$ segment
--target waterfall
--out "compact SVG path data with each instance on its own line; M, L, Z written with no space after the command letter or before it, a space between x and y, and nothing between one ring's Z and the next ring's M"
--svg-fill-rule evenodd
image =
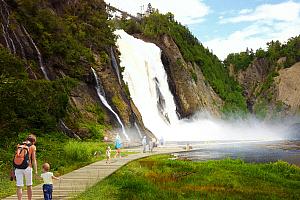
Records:
M1 24L2 28L3 36L6 43L7 49L10 50L10 53L11 51L7 36L6 37L6 32L3 24Z
M15 54L17 53L17 49L13 39L13 36L17 43L17 45L19 45L22 58L26 59L24 48L20 40L17 35L13 29L10 29L10 13L8 7L8 6L4 0L2 0L0 3L2 3L2 5L0 11L2 19L2 25L1 23L2 28L3 36L6 43L7 48L11 51L10 52ZM9 30L13 34L12 38L10 35ZM3 12L3 8L4 10L6 12Z
M99 78L94 68L91 68L95 79L96 81L96 85L95 87L99 98L105 107L109 109L107 110L110 110L116 118L121 127L122 131L123 134L128 141L130 140L125 130L125 128L119 116L118 115L112 108L107 101L105 96L105 92L103 88Z
M193 118L180 120L178 119L176 111L176 105L172 94L170 91L167 79L167 74L161 60L161 50L154 44L148 43L129 35L124 30L118 30L114 32L118 36L117 44L118 48L121 53L120 59L121 65L125 67L123 74L123 81L128 84L131 97L134 103L140 112L145 126L147 128L159 138L163 137L165 140L174 141L196 141L219 140L274 140L283 138L284 127L280 123L270 124L254 119L226 121L212 117L204 113L197 114Z
M136 122L134 122L134 125L137 130L140 137L142 140L142 136L143 137L140 129Z
M114 68L116 72L118 79L120 86L121 84L121 80L119 67L117 62L112 46L111 48L111 57L112 65Z
M16 49L13 41L10 37L8 33L8 35L9 39L12 45L13 53L16 54Z
M166 106L166 102L162 93L160 89L160 84L157 78L155 77L154 79L156 88L157 102L157 106L158 110L160 113L163 119L167 121L169 123L170 123L169 116L168 118L168 113L165 112Z
M8 49L8 51L9 49L11 53L12 51L9 43L10 39L9 41L7 34L7 30L6 32L8 21L7 23L8 17L9 16L6 16L3 14L2 7L4 8L6 6L1 6L0 11L0 12L2 19L2 23L1 23L3 35L4 39L6 43L6 45ZM6 25L4 26L3 22L4 24L6 21ZM4 1L0 1L3 3L4 5Z
M12 31L15 38L20 47L21 53L23 59L26 59L26 57L25 53L24 48L20 40L16 34L15 31Z
M37 53L38 57L39 65L43 73L46 80L50 80L47 73L46 69L43 63L42 56L37 46L33 40L30 35L27 31L23 25L22 27L24 32L30 41L31 43L34 47Z
M2 24L3 37L4 37L7 47L10 51L12 53L16 54L16 48L13 40L12 40L8 31L10 23L9 16L10 18L10 13L7 7L7 6L6 2L2 0L1 3L2 1L3 7L2 5L0 11L2 19L2 20L5 24L5 27L3 23ZM3 13L2 8L4 8L4 9L6 13L6 17Z
M161 61L161 50L155 45L151 43L147 43L141 40L135 38L129 35L125 32L121 30L118 30L114 33L121 38L117 40L117 45L121 53L121 60L122 66L125 66L125 70L123 74L123 79L128 85L132 99L142 115L143 121L146 127L158 137L165 135L167 131L170 132L170 125L175 125L179 122L176 112L176 107L173 96L170 91L167 80L167 75L164 69L164 67Z
M64 121L60 119L59 122L59 126L62 131L67 135L70 137L76 138L80 140L82 139L68 127L67 126L64 122Z

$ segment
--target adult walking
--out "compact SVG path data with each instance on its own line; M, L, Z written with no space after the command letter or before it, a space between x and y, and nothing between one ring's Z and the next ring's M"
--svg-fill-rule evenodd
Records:
M159 141L161 147L162 146L163 146L165 142L163 137L162 135Z
M117 134L115 141L115 145L116 153L114 157L115 158L117 157L121 158L121 154L119 153L121 153L121 149L122 145L120 136L118 135Z
M152 154L154 147L158 146L157 145L157 142L155 138L152 138L149 143L149 147L150 149L149 150Z
M15 155L13 165L14 163L16 180L17 192L18 200L22 200L22 189L24 185L24 176L26 183L28 200L32 199L33 169L34 169L35 175L37 175L37 171L36 150L36 145L35 147L36 140L36 136L32 134L29 134L27 138L22 144L18 144L16 153Z
M149 153L152 153L153 152L154 144L152 138L150 138L149 141Z
M146 149L147 143L146 136L144 136L142 140L143 152L144 153L146 153Z

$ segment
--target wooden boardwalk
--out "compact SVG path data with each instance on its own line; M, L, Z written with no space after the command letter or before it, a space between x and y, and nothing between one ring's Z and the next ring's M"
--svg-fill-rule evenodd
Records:
M53 194L53 200L69 199L73 198L78 194L84 191L88 188L94 185L98 182L107 177L128 163L134 160L146 157L152 155L170 153L182 151L182 149L176 148L156 148L153 153L142 153L132 154L125 157L114 159L111 160L111 164L106 164L106 160L99 161L61 176L61 180L57 181L54 181L53 186L54 189ZM42 200L43 196L42 185L38 185L33 188L33 200ZM17 196L13 195L4 199L5 200L17 200ZM23 191L23 200L27 199L26 191Z

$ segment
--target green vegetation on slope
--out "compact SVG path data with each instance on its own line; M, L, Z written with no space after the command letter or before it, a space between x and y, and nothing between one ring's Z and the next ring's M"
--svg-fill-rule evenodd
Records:
M265 164L255 164L245 163L240 160L227 160L200 162L180 161L168 160L169 156L157 156L135 161L131 163L80 195L76 200L117 199L149 199L147 200L168 199L275 199L300 199L300 168L281 161L275 163Z
M237 71L246 69L252 61L256 58L261 59L259 58L264 58L268 60L271 66L273 66L277 64L278 59L285 57L287 61L283 62L283 67L289 67L296 63L300 61L300 34L299 36L290 38L285 44L281 44L278 40L267 43L267 49L266 51L260 48L254 53L253 50L248 51L248 49L244 52L236 53L232 53L228 55L224 62L228 67L230 64L233 64Z
M56 129L57 122L66 115L66 111L68 104L68 96L72 88L76 85L76 81L70 78L60 79L54 81L38 80L34 80L28 79L23 62L19 59L10 54L4 49L0 47L0 58L2 75L0 78L0 134L1 139L0 144L5 144L8 139L16 138L19 131L33 130L37 130L50 132Z
M133 20L121 20L118 25L129 33L142 33L146 36L154 39L166 34L172 37L178 46L186 62L195 62L201 69L205 77L213 88L225 102L224 108L224 112L229 113L239 111L246 111L246 101L242 94L242 89L236 81L229 76L228 72L220 60L215 55L202 45L192 33L184 26L174 20L174 16L170 13L164 15L157 12L155 12L148 17L145 17L140 23Z
M244 52L236 53L232 53L228 55L224 62L227 67L231 64L235 67L238 69L236 70L242 70L247 68L251 63L254 60L255 54L252 50L250 52L248 49Z
M56 2L59 11L56 12L51 3L51 1L47 2L40 0L22 0L17 4L15 11L15 17L17 21L25 26L39 47L44 59L49 67L63 70L68 75L72 77L81 79L87 72L94 63L93 53L97 52L104 58L106 57L106 50L109 46L114 45L115 41L112 31L107 22L107 15L104 2L96 0L88 1L79 0L68 5L66 1ZM101 62L105 63L106 62L103 58Z
M300 61L300 35L289 39L286 43L282 44L278 41L272 41L267 43L267 50L259 49L254 53L253 50L248 51L248 49L244 52L237 53L233 53L228 55L224 62L228 69L233 64L234 73L238 74L241 71L245 70L254 63L260 72L259 76L263 75L263 82L258 84L253 88L244 88L244 90L252 92L250 98L255 99L254 106L254 111L257 116L261 118L264 118L268 116L277 117L275 116L280 116L279 112L284 110L282 102L276 102L274 95L275 94L273 86L274 84L274 78L279 75L278 71L283 68L291 67L291 66Z
M0 70L1 74L0 79L0 115L0 136L5 138L0 143L5 143L6 138L12 138L17 136L18 132L35 130L36 131L48 132L55 131L59 119L68 119L67 110L76 109L69 106L69 99L70 91L77 85L78 81L84 81L90 72L90 67L97 67L94 58L94 53L100 55L100 61L101 65L106 65L108 61L107 49L115 43L115 37L111 28L108 26L107 15L105 8L105 2L101 0L96 0L88 1L80 0L70 3L63 1L24 0L20 1L8 1L11 11L10 16L11 28L14 29L14 26L25 27L37 45L42 55L44 64L48 68L52 78L56 77L55 81L37 80L29 79L25 69L29 67L39 76L36 77L42 77L41 72L37 63L36 53L32 51L32 45L23 47L27 57L24 60L17 56L10 54L5 48L0 45ZM97 109L95 114L98 117L97 122L103 126L107 126L104 121L104 111ZM84 127L88 127L94 138L93 129L99 129L95 124L91 124L87 121L80 121ZM60 72L66 73L66 78L60 80ZM18 29L15 29L16 34L20 34ZM99 135L95 138L101 138Z
M17 58L8 52L7 49L6 49L1 46L0 47L0 79L3 80L12 77L16 79L26 79L28 76L26 72L25 71L25 63L21 60Z

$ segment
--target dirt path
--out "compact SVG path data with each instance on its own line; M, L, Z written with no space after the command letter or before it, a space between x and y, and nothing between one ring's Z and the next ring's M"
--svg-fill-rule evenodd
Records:
M61 180L57 181L54 181L53 185L54 189L53 196L53 200L69 199L84 191L95 184L113 173L128 163L134 160L149 156L150 155L169 153L182 151L182 149L176 148L156 148L154 153L142 153L132 154L127 156L120 159L112 159L111 164L106 164L106 160L99 161L95 163L89 165L61 176ZM33 188L33 200L42 200L43 196L42 185L38 185ZM4 199L5 200L17 200L17 196L13 195ZM23 193L23 199L25 200L27 199L26 190Z

